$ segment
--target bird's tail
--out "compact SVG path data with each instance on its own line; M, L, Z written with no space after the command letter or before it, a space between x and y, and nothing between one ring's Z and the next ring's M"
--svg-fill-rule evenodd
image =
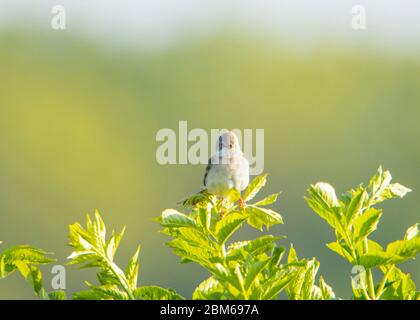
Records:
M209 193L207 189L202 189L202 190L192 195L185 199L178 202L176 203L178 204L182 204L182 206L189 208L199 206L207 206L208 203L213 201L212 200L213 195Z

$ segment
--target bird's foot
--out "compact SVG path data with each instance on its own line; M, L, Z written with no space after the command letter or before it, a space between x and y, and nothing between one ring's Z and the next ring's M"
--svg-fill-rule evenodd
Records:
M238 204L240 209L243 210L245 207L245 202L241 196L238 200Z

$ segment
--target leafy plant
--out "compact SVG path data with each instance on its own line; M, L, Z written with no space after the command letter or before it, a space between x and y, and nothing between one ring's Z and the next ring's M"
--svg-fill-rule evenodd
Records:
M47 299L57 299L64 296L64 292L59 291L47 293L43 288L42 278L42 274L38 266L44 264L48 264L56 260L46 257L50 254L38 248L27 245L18 245L5 250L0 255L0 279L3 279L17 271L25 278L32 288L36 296Z
M354 266L360 266L367 271L361 274L360 283L352 282L354 299L419 299L419 293L409 275L402 272L396 265L414 258L420 249L420 238L418 230L418 224L413 225L407 230L404 238L390 243L384 248L378 243L368 238L376 230L383 211L376 206L388 199L402 198L411 190L398 183L391 183L392 178L389 171L383 171L381 166L366 187L362 185L345 193L339 200L337 197L334 188L329 184L321 182L311 186L309 190L310 197L306 198L310 207L334 229L336 237L336 241L327 244L328 248L343 257ZM375 284L372 271L375 267L382 271L383 276L380 282Z
M106 240L106 227L99 213L96 210L93 221L88 214L85 229L79 223L75 223L69 226L70 232L69 236L70 240L70 246L75 249L68 258L71 264L79 264L83 268L100 268L96 275L100 284L98 286L86 281L89 290L78 292L74 294L73 298L79 300L90 300L103 299L110 300L161 299L167 299L178 300L183 298L174 291L170 289L166 289L154 286L146 286L138 287L137 283L139 268L139 260L140 247L139 245L124 271L114 262L115 255L121 240L124 234L125 228L119 233L112 232L110 237Z
M264 235L252 240L241 241L228 243L230 239L241 226L245 223L259 230L283 223L283 219L280 214L265 207L276 202L279 193L270 195L254 203L250 203L266 183L267 175L262 175L255 178L244 193L245 206L241 209L236 203L240 195L234 189L226 199L219 199L204 192L193 196L183 202L185 206L192 207L189 213L185 214L173 209L166 209L157 221L163 226L162 232L173 239L166 244L180 257L182 263L193 262L197 263L209 271L210 277L202 282L195 290L192 299L276 299L281 291L287 288L287 293L294 298L308 299L315 298L314 287L314 281L318 263L314 261L298 260L295 251L291 247L288 264L280 264L286 248L277 245L277 241L284 237L269 235ZM323 298L320 294L316 298ZM327 293L322 296L327 298Z
M271 234L263 234L255 239L239 241L231 241L244 224L261 231L284 222L280 213L266 207L275 203L280 193L272 194L258 201L252 201L266 183L268 175L260 175L253 180L243 195L244 205L238 205L240 196L239 192L232 190L227 198L220 199L204 191L190 197L182 202L188 213L183 213L173 209L166 209L157 220L161 224L163 233L172 239L166 244L181 258L182 263L197 263L209 272L209 277L200 283L192 294L192 299L277 299L282 291L290 300L325 300L336 299L334 292L321 276L317 277L320 265L317 259L299 259L294 248L291 244L285 260L286 248L277 243L285 237ZM367 186L360 185L338 198L333 187L327 183L319 182L309 188L306 200L311 208L334 229L336 240L328 244L328 248L343 257L361 272L357 275L358 281L352 280L353 299L420 299L420 294L410 276L397 267L402 263L414 258L420 250L419 222L408 228L403 239L391 242L385 247L371 239L371 235L377 228L383 211L377 206L387 199L402 198L411 190L397 183L391 183L391 174L380 167ZM74 249L67 259L83 268L96 268L98 284L87 282L88 290L75 293L72 299L133 300L137 299L152 300L160 299L171 300L185 299L173 290L154 286L138 286L139 260L140 246L136 250L124 270L115 263L115 255L124 234L125 228L119 233L112 231L108 238L105 223L96 211L92 220L87 214L86 227L76 223L69 225L70 246ZM0 280L17 271L29 282L38 298L62 300L67 298L63 291L46 292L42 284L42 274L38 266L53 262L45 251L28 245L21 245L4 250L0 255ZM380 281L374 282L373 269L379 270L382 275Z

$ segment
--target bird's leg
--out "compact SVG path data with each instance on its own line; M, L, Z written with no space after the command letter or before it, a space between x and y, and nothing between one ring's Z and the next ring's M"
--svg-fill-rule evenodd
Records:
M225 206L226 206L226 198L224 197L223 196L219 203L219 214L221 219L224 218L225 214L226 214L227 210Z
M245 202L243 198L242 197L241 195L238 200L238 204L240 209L243 210L245 207Z

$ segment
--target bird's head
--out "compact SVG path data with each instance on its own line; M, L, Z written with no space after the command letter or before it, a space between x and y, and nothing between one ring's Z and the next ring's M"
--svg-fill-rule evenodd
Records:
M230 157L236 154L241 152L240 148L239 141L235 133L231 131L227 131L220 135L217 144L216 148L219 154L223 157Z

